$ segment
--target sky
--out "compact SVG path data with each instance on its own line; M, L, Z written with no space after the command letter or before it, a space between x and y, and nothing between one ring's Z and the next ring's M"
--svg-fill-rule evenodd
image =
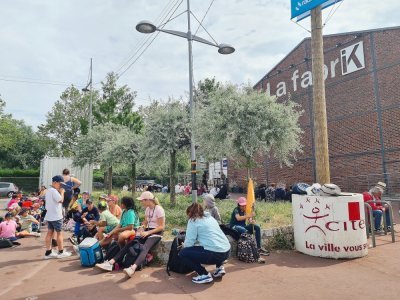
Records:
M108 72L116 72L121 75L118 85L127 85L137 92L136 105L147 105L154 99L165 101L170 97L187 99L189 87L188 70L188 47L185 39L163 33L150 36L135 31L136 24L142 20L149 20L158 25L162 25L165 16L181 3L173 16L178 15L186 10L186 1L172 0L20 0L8 1L2 0L0 4L0 96L6 103L6 112L12 114L14 118L23 120L34 128L46 122L46 115L65 89L72 84L81 88L87 84L90 61L93 57L93 76L94 88L98 88ZM216 47L193 42L194 82L214 77L219 81L240 84L255 84L299 43L311 34L301 27L310 28L310 17L299 23L302 27L290 20L290 0L191 0L191 10L200 22L204 18L202 24L211 35L201 28L197 32L198 36L221 43L232 44L236 50L232 55L220 55ZM394 0L344 0L341 4L324 10L323 17L324 22L330 17L324 28L324 34L330 34L395 26L399 26L398 16L400 1ZM164 29L187 31L187 18L185 13L165 24ZM192 34L198 27L197 21L192 17ZM33 84L32 81L51 84ZM154 41L149 46L149 41L155 37Z

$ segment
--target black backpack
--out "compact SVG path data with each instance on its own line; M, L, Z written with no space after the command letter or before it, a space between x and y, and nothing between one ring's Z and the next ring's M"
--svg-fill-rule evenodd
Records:
M121 249L118 243L113 241L109 246L106 251L106 252L105 260L109 260L108 261L115 257L117 254Z
M187 274L193 271L190 267L186 266L181 260L178 255L181 249L182 249L183 243L185 239L185 232L180 232L174 239L172 243L166 270L168 275L170 276L170 271L171 271L182 274Z
M257 249L256 244L252 236L253 235L251 235L247 233L242 233L237 245L237 255L239 260L243 261L248 263L257 262L260 257L260 256Z
M124 268L127 268L133 265L143 248L143 244L142 244L138 241L140 240L136 238L131 242L130 243L128 251L123 258L121 263ZM144 267L145 263L143 265L137 266L137 270L139 270Z
M8 248L13 246L13 244L9 239L5 238L0 238L0 248Z
M231 236L234 240L238 241L240 237L240 233L236 230L228 226L230 225L220 224L220 228L223 232L226 236L227 235Z

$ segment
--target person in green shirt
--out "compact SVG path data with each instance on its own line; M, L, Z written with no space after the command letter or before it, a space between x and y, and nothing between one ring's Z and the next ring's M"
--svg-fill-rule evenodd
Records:
M123 197L121 200L121 207L123 210L121 218L118 225L113 229L106 235L104 235L104 239L100 240L100 245L103 247L110 244L113 239L117 240L121 248L126 244L126 241L136 234L136 230L140 225L140 221L138 216L137 211L133 198L129 197Z
M93 220L89 221L90 224L98 226L97 227L97 231L96 236L98 240L102 240L104 237L104 233L109 233L119 224L119 220L107 209L107 203L104 201L100 201L98 205L98 208L100 212L100 217L99 221Z

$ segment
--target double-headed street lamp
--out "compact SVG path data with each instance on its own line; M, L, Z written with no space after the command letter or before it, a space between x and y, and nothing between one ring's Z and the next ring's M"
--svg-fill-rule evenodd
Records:
M136 30L142 33L148 34L153 33L157 31L166 33L184 38L188 40L189 68L189 94L190 114L190 118L193 126L194 116L193 89L193 73L192 50L192 41L195 41L212 46L217 47L220 54L231 54L236 50L231 45L225 44L220 44L214 43L202 38L191 34L191 24L190 17L191 13L190 8L190 2L191 1L187 0L187 12L188 30L186 33L184 32L159 28L149 21L143 21L139 22L136 26ZM197 171L196 164L195 143L192 131L191 138L191 168L192 190L192 201L195 202L197 201L197 192L196 175ZM169 187L172 189L173 187Z

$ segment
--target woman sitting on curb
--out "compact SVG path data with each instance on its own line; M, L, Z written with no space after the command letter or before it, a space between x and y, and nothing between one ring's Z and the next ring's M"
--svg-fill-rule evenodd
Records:
M131 278L139 266L142 267L145 263L147 254L162 238L161 234L163 233L165 226L165 214L164 210L160 205L158 201L151 192L145 191L137 199L141 201L142 205L145 209L145 219L143 225L144 227L139 228L138 232L139 242L143 244L143 246L133 265L123 270ZM96 267L106 271L112 271L114 264L122 260L126 253L128 253L130 247L133 243L133 240L120 250L114 258L101 264L96 264Z
M198 276L192 278L192 282L199 284L208 283L213 281L213 277L222 277L226 273L222 264L229 256L231 247L227 238L220 228L217 222L208 212L204 212L202 206L198 203L194 203L188 207L186 211L188 218L189 218L186 231L186 237L184 243L184 248L180 251L179 256L182 260L182 262L197 272ZM208 265L215 264L216 268L212 275L201 265L204 264ZM198 242L198 246L194 245Z
M244 233L248 233L252 234L255 230L255 235L257 247L260 255L264 255L268 256L269 252L261 247L261 230L259 225L255 224L255 221L252 219L255 215L255 213L246 214L246 207L247 201L245 197L240 197L237 201L238 205L233 211L231 216L230 225L231 228L237 231L241 234ZM246 220L249 220L250 224L246 225Z
M113 239L117 239L119 244L121 248L125 246L126 242L130 237L135 235L136 233L134 229L139 227L140 223L139 218L136 212L136 207L133 198L129 197L123 197L121 200L121 204L123 211L119 224L106 236L100 241L100 245L103 247L110 244Z

